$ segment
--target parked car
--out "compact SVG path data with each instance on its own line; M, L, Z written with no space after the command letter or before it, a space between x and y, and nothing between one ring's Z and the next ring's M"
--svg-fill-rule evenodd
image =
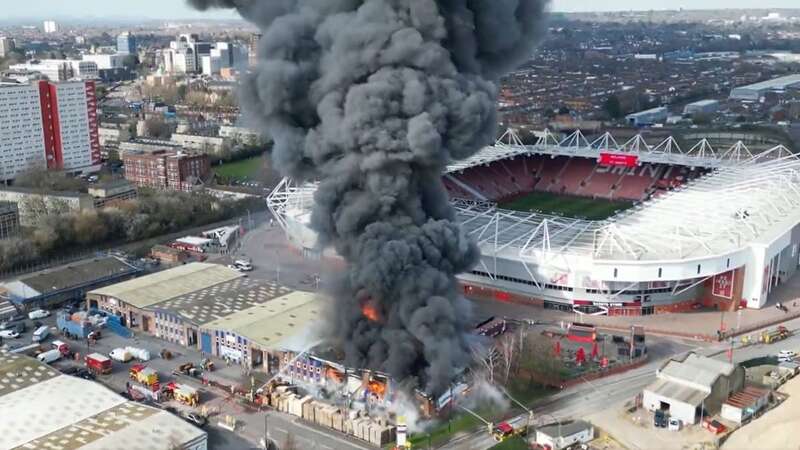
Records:
M28 318L32 320L41 319L45 318L50 316L50 312L46 310L41 309L37 309L37 310L32 311L28 314Z
M666 412L662 410L656 410L654 416L654 427L659 428L667 428L668 424L668 418Z
M8 330L4 330L0 331L0 338L7 339L15 339L19 337L20 335L16 330L12 329L6 329Z
M19 333L23 333L26 329L26 322L23 320L19 320L15 321L8 321L0 324L0 330L14 330Z
M208 419L201 415L195 413L189 412L185 412L180 415L188 422L200 428L204 428L208 423Z
M61 369L61 372L66 375L72 375L76 374L79 370L79 368L74 366L70 366L65 368Z
M86 380L92 381L96 378L94 374L90 371L84 368L80 368L75 374L75 376Z
M670 418L668 422L668 430L671 431L680 431L682 428L682 421L678 419L674 418Z
M793 362L796 357L797 356L795 352L790 350L781 350L777 355L779 362Z
M706 418L703 422L703 427L715 434L720 434L726 431L726 426L714 419Z

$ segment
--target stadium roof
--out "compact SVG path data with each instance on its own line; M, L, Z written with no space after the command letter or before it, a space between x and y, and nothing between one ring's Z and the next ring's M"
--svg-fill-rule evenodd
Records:
M734 89L745 89L759 91L775 89L784 89L795 84L800 83L800 75L795 74L776 78L743 86L740 86Z
M115 298L135 307L144 308L170 299L206 288L220 283L244 276L240 272L221 265L197 262L180 266L135 279L91 291L86 295L101 295Z

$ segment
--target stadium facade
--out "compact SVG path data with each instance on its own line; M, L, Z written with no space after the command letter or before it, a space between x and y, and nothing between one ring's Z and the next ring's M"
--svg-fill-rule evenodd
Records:
M741 141L720 152L704 139L684 151L671 136L652 146L639 134L620 145L609 132L591 141L578 131L561 139L544 130L535 145L523 145L513 132L507 132L495 146L487 147L473 157L448 166L443 176L463 230L477 242L483 255L471 272L460 275L465 295L520 302L588 314L631 315L686 311L701 307L716 307L727 310L764 307L772 290L795 274L800 260L800 159L782 145L754 154ZM300 186L286 179L269 196L268 203L291 242L309 257L334 256L330 249L319 252L315 233L308 226L315 187L312 183ZM633 206L600 221L572 218L535 211L517 211L501 208L504 199L518 198L532 192L549 193L596 199L634 201Z

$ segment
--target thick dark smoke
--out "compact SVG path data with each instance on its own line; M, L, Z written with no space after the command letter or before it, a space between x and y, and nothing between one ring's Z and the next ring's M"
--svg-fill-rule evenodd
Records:
M495 139L497 78L528 58L542 31L542 20L547 0L189 0L196 8L232 7L263 30L258 65L243 83L243 107L275 139L274 162L283 173L299 180L319 180L311 223L325 244L332 244L349 263L349 270L336 289L332 319L333 339L344 349L347 364L386 371L401 379L414 377L433 394L443 391L470 358L465 338L470 317L460 297L455 275L469 269L478 260L478 249L459 230L440 178L444 166L451 161L468 157Z

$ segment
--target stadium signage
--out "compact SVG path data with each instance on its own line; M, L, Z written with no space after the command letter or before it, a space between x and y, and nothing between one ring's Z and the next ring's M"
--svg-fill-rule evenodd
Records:
M601 151L599 160L599 164L604 165L613 166L636 167L638 163L638 157L637 155L602 152Z

